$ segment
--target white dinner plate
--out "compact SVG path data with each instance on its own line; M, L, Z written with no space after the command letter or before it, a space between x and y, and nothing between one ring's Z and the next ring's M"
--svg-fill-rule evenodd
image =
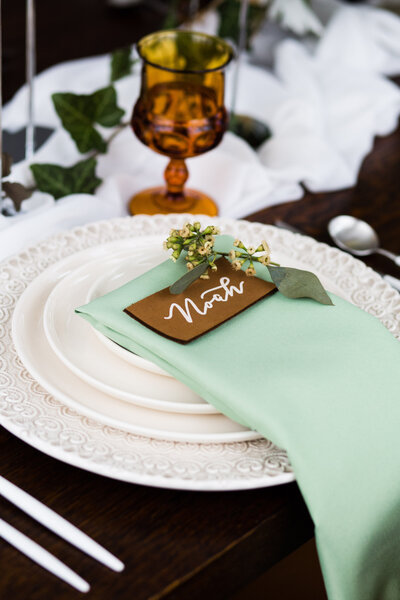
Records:
M166 255L162 248L162 239L157 240L150 246L147 238L143 238L143 242L136 240L128 252L123 248L114 247L108 257L99 261L95 258L76 269L57 284L51 292L46 302L43 315L44 329L50 346L61 361L74 373L92 386L114 397L140 406L163 411L196 414L216 414L220 412L182 383L173 378L149 372L150 369L142 369L135 354L131 365L101 344L94 328L73 311L86 302L88 288L92 287L93 280L98 281L99 274L110 273L109 289L115 289L115 269L129 280L139 275L164 260ZM111 346L119 346L110 342ZM25 293L29 294L29 287Z
M41 386L32 374L28 372L19 358L11 336L11 319L17 302L26 287L50 265L58 263L65 257L100 244L103 249L103 256L109 255L112 241L126 239L129 247L131 240L181 227L192 216L186 215L159 215L152 217L141 216L96 223L57 235L3 262L0 266L0 424L29 444L54 457L81 468L117 479L154 486L193 490L235 490L262 487L285 483L294 479L287 456L284 451L263 439L232 443L202 444L159 440L127 432L123 429L107 426L98 419L89 418L81 411L72 409ZM377 317L396 337L400 337L400 296L374 272L361 262L340 251L318 243L310 238L256 223L213 218L196 217L202 224L217 223L227 233L253 244L264 238L270 243L274 257L278 253L302 260L303 264L318 273L330 289L338 289L356 305ZM78 259L75 264L58 271L59 280L79 264Z
M21 296L14 310L12 326L12 337L19 356L27 369L43 387L64 404L107 425L149 437L177 441L209 443L214 442L231 442L257 438L259 435L232 421L220 413L199 415L181 414L154 410L122 401L96 389L78 377L60 361L51 348L44 331L43 320L43 308L61 273L65 273L90 260L106 261L104 247L98 246L69 257L46 270L32 282ZM164 380L163 376L149 375L147 376ZM127 246L134 247L135 239ZM171 379L167 382L174 385L175 381ZM108 255L114 250L110 246ZM138 374L146 372L138 370Z

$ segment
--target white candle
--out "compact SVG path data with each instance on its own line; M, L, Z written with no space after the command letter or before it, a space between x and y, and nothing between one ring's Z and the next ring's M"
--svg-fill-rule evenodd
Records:
M247 23L249 0L241 0L239 16L239 31L238 50L234 74L232 93L232 98L230 110L232 116L234 116L236 111L236 105L239 81L240 68L244 51L246 50L247 38Z
M26 133L25 152L25 158L28 159L32 158L35 149L34 142L35 127L34 126L34 80L36 68L36 46L35 31L36 27L35 22L35 5L34 0L26 0L26 79L28 87L28 96L27 119Z
M199 10L199 4L200 4L199 0L190 0L189 5L189 9L188 13L189 15L189 19L193 19L195 17Z

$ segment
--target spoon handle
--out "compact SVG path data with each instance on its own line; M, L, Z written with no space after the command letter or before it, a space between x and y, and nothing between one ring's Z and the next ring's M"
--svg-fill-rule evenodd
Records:
M380 248L378 248L377 247L376 252L386 257L395 262L396 265L400 266L400 256L397 255L387 250Z

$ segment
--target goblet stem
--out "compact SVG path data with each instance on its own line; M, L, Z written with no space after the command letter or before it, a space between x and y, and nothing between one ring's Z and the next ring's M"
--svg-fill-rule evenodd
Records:
M215 202L204 193L189 189L184 190L184 185L188 178L188 171L185 163L183 159L171 158L165 170L164 177L167 185L164 187L152 188L139 193L132 197L130 204L130 210L131 214L141 214L174 213L189 212L195 214L207 214L214 217L218 212Z
M180 159L172 158L168 164L165 171L164 176L165 180L167 184L167 194L173 196L183 196L183 191L184 185L188 178L189 173L184 160Z

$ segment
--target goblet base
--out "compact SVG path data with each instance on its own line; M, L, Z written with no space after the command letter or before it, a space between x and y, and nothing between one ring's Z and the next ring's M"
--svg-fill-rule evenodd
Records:
M183 194L168 194L165 187L157 187L145 190L133 196L130 201L129 208L131 214L147 214L151 215L156 214L178 213L203 214L211 216L216 216L219 212L217 206L211 198L201 192L190 189L185 189Z

